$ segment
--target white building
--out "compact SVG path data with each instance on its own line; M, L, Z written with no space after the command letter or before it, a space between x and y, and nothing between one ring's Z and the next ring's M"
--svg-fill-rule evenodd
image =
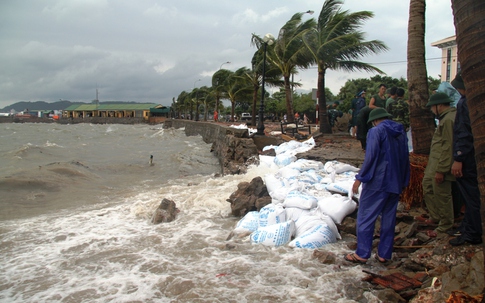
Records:
M441 73L441 81L449 82L454 79L456 75L460 70L460 65L458 61L457 53L457 49L456 36L450 36L452 37L445 38L441 40L431 43L431 46L437 47L442 50Z

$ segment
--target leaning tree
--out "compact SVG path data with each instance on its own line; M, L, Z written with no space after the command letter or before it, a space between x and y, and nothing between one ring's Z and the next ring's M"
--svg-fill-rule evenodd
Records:
M342 11L341 8L343 1L339 0L326 0L320 13L316 27L309 30L305 33L303 41L311 53L313 60L317 63L318 71L318 80L317 84L318 98L320 131L323 133L331 133L332 131L327 114L325 91L325 74L327 70L337 70L349 71L363 70L361 71L384 73L372 65L357 60L369 54L375 54L387 50L387 46L382 42L378 40L365 41L365 34L359 30L365 21L373 17L373 13L368 11L362 11L351 13L347 11Z

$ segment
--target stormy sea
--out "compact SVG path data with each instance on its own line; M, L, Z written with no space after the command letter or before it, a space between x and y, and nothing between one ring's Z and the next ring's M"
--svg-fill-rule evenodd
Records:
M271 247L251 243L248 237L226 240L239 219L232 216L228 199L239 183L267 173L267 168L252 166L245 175L220 176L220 166L216 157L210 152L211 146L198 137L186 137L184 130L162 129L162 125L102 125L80 124L70 125L17 123L0 124L0 302L333 302L379 302L369 291L359 296L353 290L362 288L362 267L353 265L323 264L313 257L313 250L291 248L287 246ZM156 225L151 223L152 215L164 197L174 201L181 212L175 221ZM341 240L324 248L340 257L349 250L345 242Z

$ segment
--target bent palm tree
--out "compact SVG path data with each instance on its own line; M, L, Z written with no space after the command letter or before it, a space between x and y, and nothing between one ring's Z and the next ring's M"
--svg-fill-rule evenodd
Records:
M332 132L327 113L325 94L325 74L327 70L336 70L351 71L362 70L362 71L383 73L381 70L369 64L357 60L364 56L371 54L376 54L389 48L381 41L377 40L365 41L363 32L358 31L365 21L373 17L373 13L368 11L363 11L352 13L339 9L344 1L336 0L326 0L320 13L316 27L309 30L304 34L304 41L318 67L318 94L319 116L320 129L322 133L330 133Z
M294 121L294 114L292 100L292 95L290 77L293 74L297 73L297 68L309 68L314 62L302 40L303 33L315 27L315 20L312 18L302 23L302 17L304 13L295 13L292 17L281 29L273 47L269 47L267 51L267 60L270 65L273 65L278 68L283 76L286 100L286 109L289 121Z
M227 91L225 91L225 82L229 77L232 73L232 72L226 69L220 69L212 75L212 88L213 88L212 92L215 98L215 106L214 110L219 112L220 102L221 99L227 98Z
M255 52L251 61L252 65L252 69L244 73L244 75L247 79L253 86L253 92L252 113L252 117L251 124L256 125L257 106L258 96L258 91L260 88L262 81L263 61L263 50L261 46L263 42L261 38L253 34L252 41L251 43L258 47L258 51ZM280 70L270 65L266 61L265 74L265 84L271 86L283 86L283 82L280 80L282 76Z

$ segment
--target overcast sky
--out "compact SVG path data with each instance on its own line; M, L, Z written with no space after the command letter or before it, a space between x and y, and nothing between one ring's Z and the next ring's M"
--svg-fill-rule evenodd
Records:
M0 8L0 108L19 101L43 101L52 102L62 100L89 102L96 98L97 87L100 101L126 101L151 102L169 105L183 90L190 91L195 87L210 86L212 74L221 67L232 70L249 65L256 48L250 44L252 32L263 37L267 32L277 36L279 30L296 12L315 11L313 15L306 14L303 18L317 18L324 1L308 0L293 1L287 0L177 0L37 0L33 1L1 0ZM376 15L363 28L367 40L379 39L386 43L391 50L376 56L367 57L362 60L374 64L392 77L406 77L407 26L408 22L409 0L345 0L343 7L351 11L370 10ZM427 0L426 21L426 56L429 76L437 78L440 73L440 50L429 44L455 34L450 0ZM375 74L328 71L325 84L336 95L347 79L370 77ZM294 79L303 83L298 91L307 92L316 87L317 71L313 68L296 74Z

